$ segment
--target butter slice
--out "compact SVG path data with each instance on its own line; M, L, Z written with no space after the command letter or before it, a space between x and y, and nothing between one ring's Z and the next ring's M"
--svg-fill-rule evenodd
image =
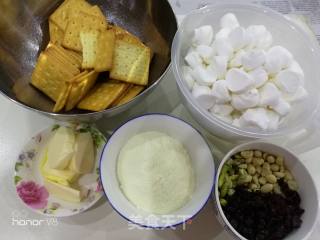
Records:
M59 184L49 180L45 179L44 182L44 184L49 193L58 198L66 201L73 202L77 202L75 203L81 202L82 199L87 196L88 191L86 190L80 190L70 187Z
M80 175L75 172L70 170L58 170L49 168L46 163L47 163L48 157L48 150L46 150L42 160L41 161L40 169L41 173L42 176L47 179L58 183L64 185L68 186L73 183L77 180L79 176Z
M70 128L65 127L61 126L55 132L48 145L48 157L47 164L48 168L60 170L63 170L68 166L71 159L74 153L75 134L73 130Z
M93 168L95 157L93 140L91 134L88 132L84 132L86 133L81 133L77 134L75 144L74 151L75 149L74 154L70 163L69 168L71 170L78 173L82 174L91 173Z

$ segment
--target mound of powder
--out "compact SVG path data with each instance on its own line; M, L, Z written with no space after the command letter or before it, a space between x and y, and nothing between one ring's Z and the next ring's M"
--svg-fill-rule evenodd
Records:
M191 161L189 155L183 145L175 139L163 133L157 132L144 132L133 137L127 142L120 152L117 165L117 174L120 187L127 199L137 207L153 214L168 214L184 206L193 193L195 180Z

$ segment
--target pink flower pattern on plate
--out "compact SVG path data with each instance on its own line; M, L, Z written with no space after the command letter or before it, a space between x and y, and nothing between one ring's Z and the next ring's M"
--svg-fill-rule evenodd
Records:
M102 184L100 179L98 179L97 186L95 192L102 192L103 188L102 189Z
M39 185L32 181L22 181L17 187L17 191L20 198L29 206L34 209L41 209L46 207L48 203L48 200L49 194L45 187Z

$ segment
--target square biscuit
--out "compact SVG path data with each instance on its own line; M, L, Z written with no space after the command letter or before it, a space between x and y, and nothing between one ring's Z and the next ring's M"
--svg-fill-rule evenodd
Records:
M69 72L65 71L56 61L49 56L42 52L39 57L35 68L32 74L31 83L34 86L44 93L54 101L56 102L60 96L60 94L64 91L65 85L65 79L70 79L74 76Z
M54 44L61 45L64 37L64 33L63 29L61 29L58 25L51 21L49 21L49 28L50 42Z
M78 79L72 83L72 85L68 99L66 105L66 111L69 111L73 109L85 96L94 85L97 79L98 75L98 73L94 71L92 71L84 75L80 74Z
M78 15L69 20L65 33L62 45L67 48L70 49L81 52L82 51L82 47L80 37L80 32L91 31L96 30L100 31L104 31L107 27L106 21L103 21L101 18L82 12L81 11Z
M75 15L76 15L81 11L85 12L90 11L90 10L92 6L84 0L65 0L49 18L52 22L53 22L64 31L66 30L67 24L70 19Z
M117 39L115 45L113 60L113 66L110 72L110 78L126 82L144 86L148 84L149 72L150 63L151 59L151 52L150 48L140 44L136 44L131 42L124 39Z
M115 34L113 30L112 29L110 30L106 30L101 32L98 37L97 47L96 49L97 51L95 63L95 67L94 67L97 72L101 72L108 71L112 68L113 63L113 59L115 44Z
M129 86L128 84L122 83L118 83L109 82L105 83L101 83L96 85L88 94L77 106L80 109L92 111L101 111L109 107L126 91Z

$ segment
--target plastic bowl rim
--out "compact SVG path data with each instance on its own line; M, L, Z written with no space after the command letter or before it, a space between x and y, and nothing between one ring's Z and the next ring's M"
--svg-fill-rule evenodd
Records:
M281 21L289 27L293 29L302 37L304 41L309 43L310 49L315 55L315 58L320 58L320 47L306 35L305 31L299 26L293 22L285 18L282 14L264 6L253 4L249 4L229 2L230 3L219 3L207 5L201 8L191 11L182 21L174 38L171 52L172 68L178 88L186 100L199 115L205 118L205 119L210 125L214 124L229 132L246 137L253 138L269 138L277 136L283 136L304 128L311 125L312 120L318 112L320 108L320 94L317 98L317 103L315 104L315 108L311 114L298 124L289 128L279 129L275 131L263 132L256 132L250 129L245 129L236 127L222 120L215 116L208 113L208 111L199 106L193 98L190 91L187 86L179 69L179 63L180 57L177 53L181 50L180 40L183 33L182 27L189 17L191 18L197 15L213 11L217 8L225 8L229 7L255 10L263 14L270 14L274 16L269 16L277 19L277 21ZM318 74L320 78L320 72L318 69Z

